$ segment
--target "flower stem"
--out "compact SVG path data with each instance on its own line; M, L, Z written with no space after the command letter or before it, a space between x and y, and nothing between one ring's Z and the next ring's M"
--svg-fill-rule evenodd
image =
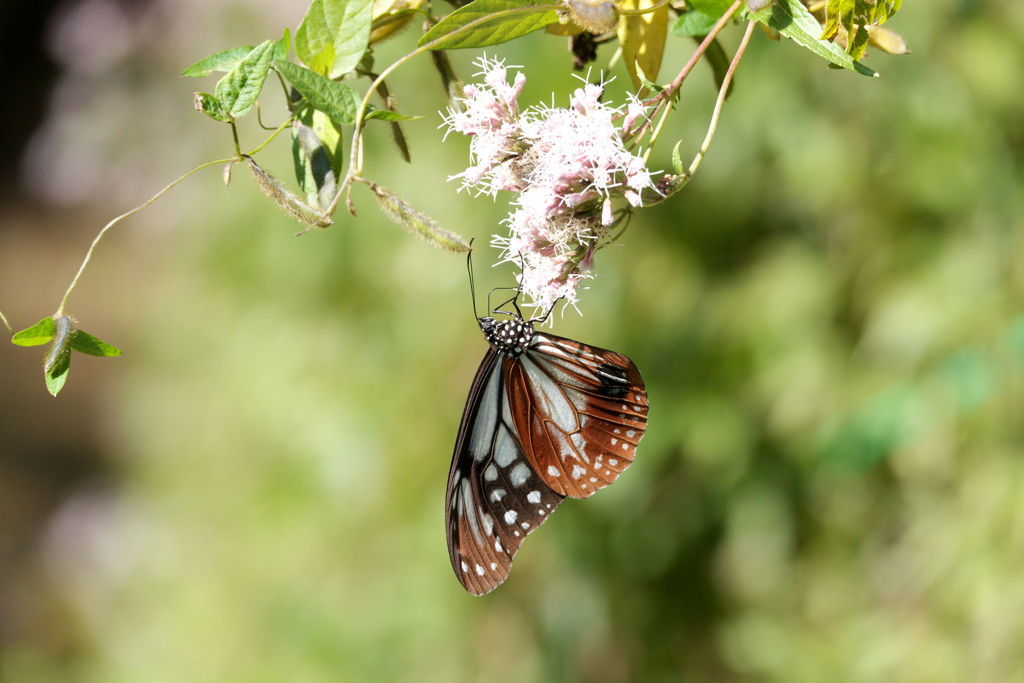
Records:
M732 78L752 35L756 22L750 21L735 55L723 80L705 139L687 171L687 176L692 178L709 148L716 131L718 121Z

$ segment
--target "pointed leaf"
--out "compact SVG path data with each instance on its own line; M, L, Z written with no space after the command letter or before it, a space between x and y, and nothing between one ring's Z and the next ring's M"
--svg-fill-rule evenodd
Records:
M286 27L283 34L282 38L275 43L274 45L273 60L286 60L291 47L291 38L290 29Z
M274 41L268 40L255 48L217 84L215 94L226 114L236 118L246 115L253 107L261 91L273 59L275 46Z
M333 46L335 56L333 65L327 75L331 78L337 78L353 70L359 63L367 48L372 20L373 0L313 0L307 13L295 36L295 51L300 60L310 66L313 58L321 53L328 44Z
M215 96L202 92L196 92L194 102L195 108L199 111L216 120L223 122L229 121L230 117L225 113L221 104Z
M776 0L755 12L744 9L740 10L747 18L755 20L766 25L829 61L837 66L869 76L878 76L873 70L854 60L839 47L830 42L820 40L816 37L821 33L822 27L799 0Z
M104 357L114 357L122 355L121 350L81 330L76 330L71 337L70 344L71 349L88 355Z
M253 50L253 46L240 46L217 53L195 63L184 70L181 75L187 77L204 77L215 71L228 71L238 64Z
M373 109L364 118L365 120L378 119L388 121L398 121L396 122L418 120L422 118L417 116L408 116L392 111L387 110Z
M60 357L54 366L45 372L44 376L46 385L49 392L55 397L63 387L66 381L70 365L70 352Z
M534 8L533 3L514 0L477 0L451 13L419 39L418 45L422 46L442 38L439 44L432 46L431 50L460 49L484 47L510 41L558 21L558 13L553 10ZM477 20L482 22L469 29L459 30Z
M358 93L350 87L332 80L291 62L281 61L274 64L277 69L314 108L323 112L338 124L347 125L353 124L360 101Z
M12 343L21 346L35 346L45 344L51 341L55 334L55 327L53 319L50 316L41 320L36 324L31 327L13 334Z

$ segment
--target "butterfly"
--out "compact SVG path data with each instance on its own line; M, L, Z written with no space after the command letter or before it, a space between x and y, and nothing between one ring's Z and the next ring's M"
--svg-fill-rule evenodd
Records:
M476 318L489 346L472 383L458 433L447 486L446 503L448 551L455 574L467 591L478 596L492 591L507 578L514 557L526 536L542 525L566 497L585 498L615 481L633 460L635 450L647 427L648 400L642 376L629 357L534 329L548 317L524 319L517 303L518 293L510 300L515 312L492 310L508 317L500 321L491 316Z

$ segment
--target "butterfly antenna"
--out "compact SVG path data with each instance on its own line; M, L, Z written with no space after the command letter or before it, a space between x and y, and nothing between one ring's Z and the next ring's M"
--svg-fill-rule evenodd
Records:
M467 255L467 267L471 291L472 304L474 313L474 318L479 319L477 312L475 293L475 286L474 273L472 263L472 245L475 238L471 238L469 244L470 249Z
M541 324L545 323L552 313L555 307L564 297L559 297L552 304L545 315L541 318L536 318L530 321L532 322Z

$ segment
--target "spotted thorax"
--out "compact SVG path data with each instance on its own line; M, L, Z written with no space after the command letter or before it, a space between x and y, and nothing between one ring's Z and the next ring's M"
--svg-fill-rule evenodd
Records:
M509 237L495 236L494 244L503 249L503 259L524 267L519 286L535 307L546 311L560 298L574 305L581 281L593 276L594 253L613 241L616 216L613 201L621 199L634 207L642 206L641 191L655 188L643 159L627 150L625 144L647 113L642 104L633 98L624 112L600 102L605 84L586 83L572 94L569 108L536 107L520 112L517 100L527 77L520 71L509 85L505 63L484 58L478 62L484 83L466 86L461 111L450 111L445 121L450 130L471 136L472 167L452 178L462 178L462 189L495 196L500 189L518 193L512 213L505 221L510 231ZM617 127L614 119L622 117L622 129Z

